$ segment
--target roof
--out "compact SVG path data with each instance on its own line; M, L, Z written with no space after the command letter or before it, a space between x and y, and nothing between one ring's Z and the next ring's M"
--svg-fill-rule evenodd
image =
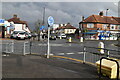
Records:
M107 24L105 23L110 24L120 24L120 17L115 17L111 16L113 17L108 16L104 16L96 15L92 15L90 16L81 22L79 23L100 23Z
M13 17L13 18L7 20L8 22L12 22L11 21L15 23L16 24L26 24L27 27L28 25L26 21L19 20L21 19L17 17Z
M57 28L56 30L65 29L75 29L77 28L69 24L65 25L67 26L62 26Z

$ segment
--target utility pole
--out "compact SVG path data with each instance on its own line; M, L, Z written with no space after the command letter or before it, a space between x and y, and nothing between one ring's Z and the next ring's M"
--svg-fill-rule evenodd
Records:
M42 9L44 9L43 12L43 20L42 25L44 25L45 15L45 7Z
M45 7L43 7L43 16L42 27L43 28L42 31L42 33L45 25ZM44 39L45 39L45 35L44 33L40 36Z
M106 22L107 24L107 20L108 10L110 9L106 9Z
M107 19L108 11L110 9L106 9L106 23L107 24ZM106 39L106 34L107 36L106 30L107 32L106 28L107 30L108 26L109 25L106 25L105 31L105 41Z

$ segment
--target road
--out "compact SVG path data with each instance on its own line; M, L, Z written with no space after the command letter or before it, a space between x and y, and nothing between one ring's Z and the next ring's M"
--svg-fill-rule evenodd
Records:
M73 41L72 43L68 43L68 41L64 39L58 39L56 40L50 40L50 55L59 56L61 56L73 58L81 60L84 60L83 47L84 46L95 47L97 48L98 46L99 41L86 41L82 43L81 43L78 41ZM24 50L24 42L28 41L28 44L26 44L25 49L25 53L30 53L30 52L34 54L43 55L47 54L47 41L32 41L32 45L30 50L30 45L29 47L30 44L28 40L15 40L14 43L14 53L17 54L23 54ZM96 61L100 59L100 56L99 55L95 55L91 53L98 53L98 49L93 48L86 48L86 52L87 51L85 56L85 60L89 62L95 63ZM110 49L119 50L118 47L117 47L112 44L116 44L119 42L117 41L104 41L105 45L105 48ZM110 55L115 55L117 54L118 56L118 52L112 51L110 51ZM105 52L107 53L106 50Z

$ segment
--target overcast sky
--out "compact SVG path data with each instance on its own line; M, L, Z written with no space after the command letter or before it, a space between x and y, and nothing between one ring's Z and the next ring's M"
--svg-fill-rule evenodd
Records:
M42 20L43 14L43 7L45 7L45 13L46 11L45 17L45 21L47 24L47 20L48 16L53 16L55 21L55 23L62 24L62 23L64 24L70 22L73 26L78 27L78 25L81 20L81 16L85 16L85 18L93 14L94 14L98 15L100 11L104 11L104 15L106 15L105 11L107 10L105 9L109 9L108 14L108 16L118 16L118 3L112 2L45 2L47 3L43 2L3 2L2 5L2 17L6 19L8 19L12 18L13 14L17 14L21 19L22 20L27 21L29 25L30 28L33 29L34 29L35 20L36 22L38 19Z

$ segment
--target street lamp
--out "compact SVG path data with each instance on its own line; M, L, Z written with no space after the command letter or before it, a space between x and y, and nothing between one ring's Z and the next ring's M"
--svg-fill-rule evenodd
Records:
M106 9L106 22L107 24L107 20L108 10L110 9Z
M106 34L107 36L106 30L108 27L107 23L107 19L108 11L110 9L106 9L106 23L105 34L105 40L106 38Z

